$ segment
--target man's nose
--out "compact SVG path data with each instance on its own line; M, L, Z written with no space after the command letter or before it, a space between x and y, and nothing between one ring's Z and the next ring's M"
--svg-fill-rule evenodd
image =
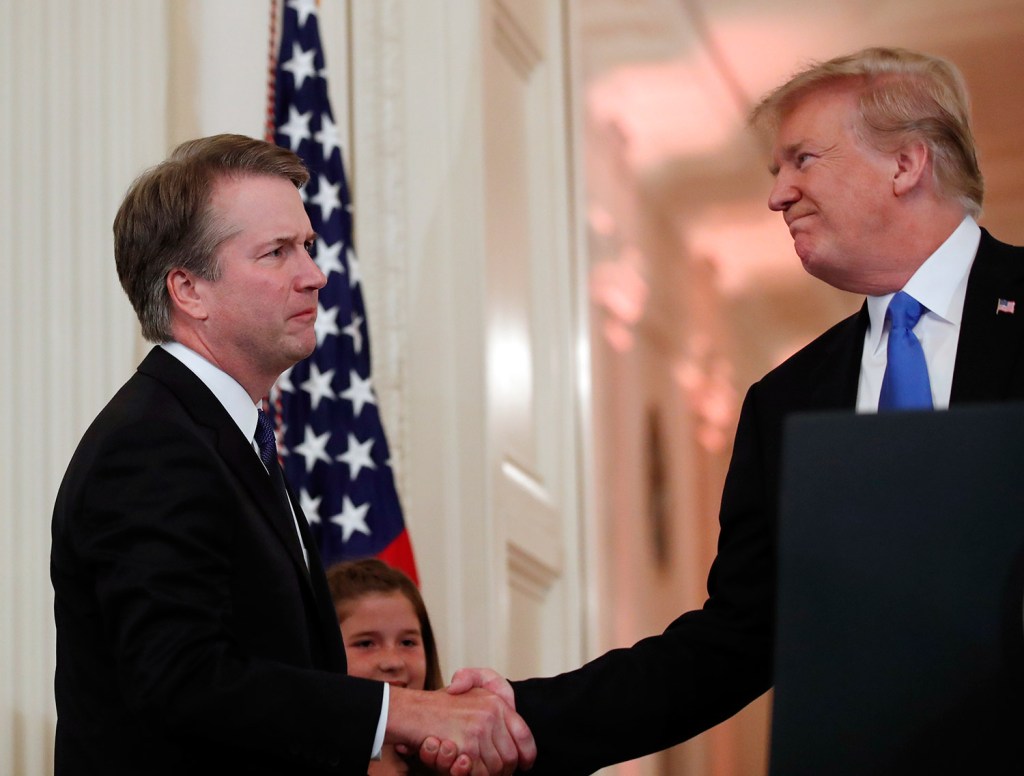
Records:
M769 208L773 211L784 211L801 197L799 190L793 183L789 175L784 171L780 171L775 177L772 189L769 194L768 203Z
M304 267L303 278L303 287L319 289L323 288L327 282L327 278L313 257L307 254L307 263Z

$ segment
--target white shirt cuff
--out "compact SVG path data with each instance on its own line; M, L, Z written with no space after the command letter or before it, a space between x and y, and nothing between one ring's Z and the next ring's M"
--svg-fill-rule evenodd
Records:
M375 736L372 749L371 760L380 760L383 746L389 708L390 690L390 684L384 683L381 711Z

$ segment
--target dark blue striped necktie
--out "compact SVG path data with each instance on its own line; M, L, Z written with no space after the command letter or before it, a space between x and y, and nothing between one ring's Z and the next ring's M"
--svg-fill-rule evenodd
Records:
M254 435L259 451L260 458L270 472L272 466L276 465L277 455L276 439L272 422L266 413L259 409L257 427Z

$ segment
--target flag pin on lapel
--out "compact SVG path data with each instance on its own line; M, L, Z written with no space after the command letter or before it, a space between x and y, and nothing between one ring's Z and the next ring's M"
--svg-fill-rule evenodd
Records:
M996 314L1003 313L1014 315L1015 309L1015 300L999 299L997 301Z

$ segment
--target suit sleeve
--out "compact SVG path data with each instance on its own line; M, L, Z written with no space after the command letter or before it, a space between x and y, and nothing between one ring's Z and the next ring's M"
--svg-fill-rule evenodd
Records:
M771 683L774 581L775 461L766 461L755 384L744 402L722 501L718 553L708 579L709 597L702 608L679 616L662 634L642 640L630 648L614 650L576 670L554 677L513 682L518 709L536 737L539 757L531 774L588 774L602 767L670 747L726 719L769 688Z
M99 659L111 662L119 691L131 711L159 726L230 749L265 751L296 762L326 764L368 760L381 707L382 685L311 667L310 625L303 622L301 592L268 548L265 557L242 557L251 546L252 508L239 499L239 485L200 433L179 423L157 421L123 427L102 441L75 495L64 528L88 579L94 584L96 644L110 645L111 654Z

